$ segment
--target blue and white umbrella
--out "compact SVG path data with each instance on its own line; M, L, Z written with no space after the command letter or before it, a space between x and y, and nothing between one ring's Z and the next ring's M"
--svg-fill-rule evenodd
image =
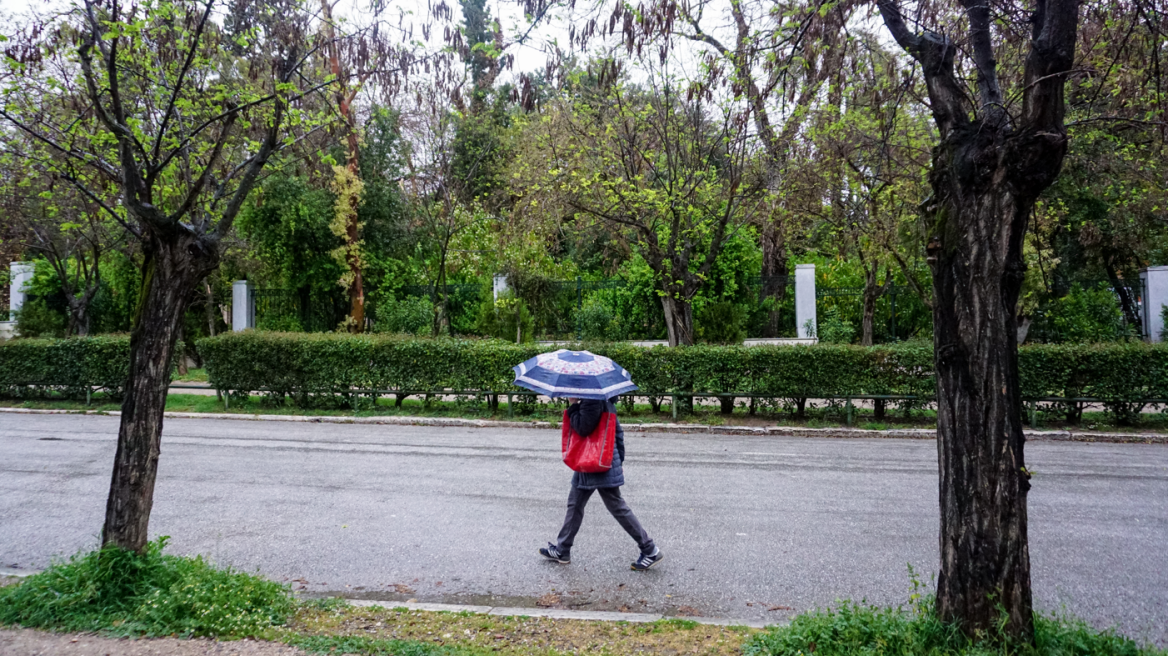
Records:
M561 349L553 352L541 354L514 367L516 385L553 397L573 397L585 399L605 400L638 389L632 382L629 372L606 357L596 355L586 351L572 351Z

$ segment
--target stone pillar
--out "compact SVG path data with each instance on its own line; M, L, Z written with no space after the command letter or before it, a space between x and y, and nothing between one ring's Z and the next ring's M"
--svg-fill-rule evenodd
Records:
M814 338L817 334L817 305L815 281L815 264L798 264L795 268L795 301L797 336L801 339Z
M26 297L24 289L27 284L31 281L35 270L35 264L30 262L12 262L10 265L11 282L10 291L10 310L9 317L15 321L15 312L21 309Z
M1168 266L1152 266L1139 273L1143 284L1143 330L1146 340L1153 342L1160 342L1168 339L1163 319L1163 308L1168 305Z
M495 274L493 281L493 297L496 302L498 301L498 296L510 289L508 283L506 275Z
M250 281L238 280L233 282L232 313L232 331L239 332L255 327L255 294L253 285Z

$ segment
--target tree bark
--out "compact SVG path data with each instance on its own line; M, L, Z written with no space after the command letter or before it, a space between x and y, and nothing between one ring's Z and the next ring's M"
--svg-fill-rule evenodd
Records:
M676 299L667 293L661 297L665 318L668 336L669 346L674 347L681 345L694 345L694 339L692 305L689 301Z
M933 278L935 371L937 380L941 523L941 560L936 606L942 619L960 624L969 634L994 632L1004 608L1009 633L1032 640L1033 621L1027 527L1027 497L1030 476L1025 466L1022 412L1018 377L1016 305L1023 278L1022 239L1035 198L1056 176L1066 149L1066 139L975 123L953 131L935 150L930 180L936 201L926 211L937 229L928 249ZM1019 167L1029 173L1018 176Z
M182 318L193 290L218 261L217 248L206 249L198 238L183 234L164 236L148 235L144 242L147 251L142 285L132 331L129 376L126 387L101 543L141 552L146 544L160 449L160 439L174 353Z

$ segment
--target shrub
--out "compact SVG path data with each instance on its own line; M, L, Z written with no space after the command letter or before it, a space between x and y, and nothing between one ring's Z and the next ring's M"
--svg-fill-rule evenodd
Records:
M20 309L16 313L16 331L19 336L25 338L38 338L42 337L59 338L64 336L67 322L66 316L62 313L52 309L44 298L36 296L28 296Z
M702 341L713 344L742 344L746 336L745 326L748 314L744 308L727 301L722 301L705 305L696 317L696 336Z
M577 320L581 338L585 341L617 341L625 337L621 324L612 308L596 295L588 298L577 312Z
M432 331L434 316L434 307L429 299L422 297L407 297L402 299L389 298L379 303L375 311L375 326L377 332L386 333L398 333L414 335L426 335Z
M1123 314L1115 295L1110 289L1084 289L1076 283L1065 296L1052 300L1036 312L1035 325L1032 329L1044 341L1052 343L1078 343L1107 342L1125 339L1132 336L1131 328L1125 324Z
M1160 336L1161 341L1168 342L1168 305L1163 305L1161 308L1161 314L1162 328Z
M499 295L498 300L491 297L485 298L480 307L478 329L480 334L512 342L534 342L535 322L525 300L515 297L510 291Z
M283 624L294 606L285 586L249 574L214 567L200 557L190 558L162 554L167 537L150 542L142 555L112 546L60 562L16 585L0 589L0 623L64 631L102 631L130 635L230 636L234 637L255 636L274 625Z
M128 375L130 340L126 335L104 335L100 336L50 340L18 339L0 343L0 394L19 397L40 394L50 390L61 391L67 394L84 396L86 388L100 388L119 395Z
M819 342L827 344L848 344L853 341L856 331L855 326L849 321L843 319L840 315L837 307L833 305L824 310L822 318L817 320L817 335Z

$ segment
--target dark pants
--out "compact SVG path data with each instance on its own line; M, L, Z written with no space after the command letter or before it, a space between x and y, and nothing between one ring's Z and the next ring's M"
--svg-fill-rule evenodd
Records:
M593 489L581 489L573 486L569 494L566 517L558 538L558 546L563 553L570 552L575 537L581 526L586 505L593 492L597 491L609 512L637 543L643 554L651 554L655 548L654 543L622 497L619 487Z

